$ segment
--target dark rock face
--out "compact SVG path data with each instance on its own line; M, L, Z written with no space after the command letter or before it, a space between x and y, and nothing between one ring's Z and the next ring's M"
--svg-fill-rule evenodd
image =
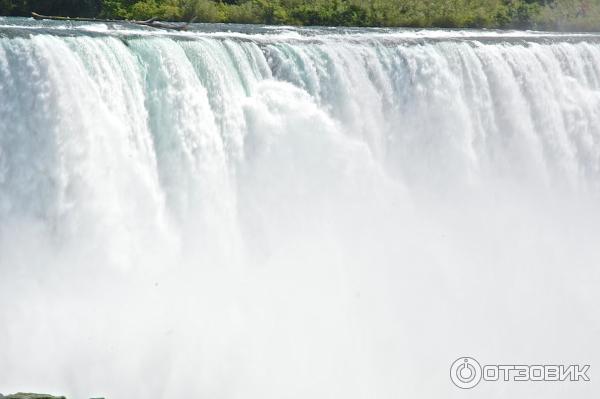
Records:
M4 396L1 393L0 396L3 399L67 399L63 396L54 396L47 394L25 393L17 393L15 394Z

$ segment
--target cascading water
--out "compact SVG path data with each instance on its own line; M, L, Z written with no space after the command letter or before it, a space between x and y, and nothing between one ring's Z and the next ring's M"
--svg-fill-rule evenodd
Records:
M0 391L51 391L79 398L102 396L109 398L416 398L465 397L447 377L451 361L467 354L491 364L599 364L600 218L600 36L477 31L351 30L201 26L181 34L121 25L59 24L0 18ZM477 387L479 397L592 397L600 392L593 374L591 383L488 384Z

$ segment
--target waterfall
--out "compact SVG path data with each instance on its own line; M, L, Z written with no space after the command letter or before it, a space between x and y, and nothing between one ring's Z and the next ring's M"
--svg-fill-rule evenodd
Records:
M457 356L472 355L496 364L546 362L600 364L598 303L600 222L600 36L527 32L304 29L206 25L181 34L119 25L61 24L0 18L0 389L4 391L50 391L75 397L140 398L434 398L464 395L449 382L448 369ZM553 385L515 384L494 389L514 397L560 397ZM572 397L590 397L599 390L592 383L566 385Z

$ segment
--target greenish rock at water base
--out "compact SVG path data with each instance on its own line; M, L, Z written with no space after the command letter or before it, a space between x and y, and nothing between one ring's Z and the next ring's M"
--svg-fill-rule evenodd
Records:
M0 393L0 398L5 399L67 399L63 396L54 396L47 394L25 393L15 393L17 394L13 394L5 396L1 394Z

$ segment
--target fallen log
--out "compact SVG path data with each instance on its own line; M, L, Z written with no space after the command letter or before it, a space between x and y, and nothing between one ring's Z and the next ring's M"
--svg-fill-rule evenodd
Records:
M32 12L31 15L36 20L53 20L64 21L87 22L114 23L126 22L129 23L159 29L167 29L183 31L187 30L190 24L195 20L193 19L188 23L183 23L179 24L175 23L169 23L158 21L154 18L145 21L129 20L120 20L104 19L90 18L74 17L52 16L47 16Z

